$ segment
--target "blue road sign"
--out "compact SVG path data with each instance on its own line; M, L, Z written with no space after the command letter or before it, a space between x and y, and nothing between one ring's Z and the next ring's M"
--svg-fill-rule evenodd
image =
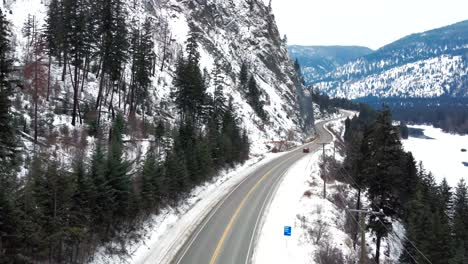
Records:
M284 236L291 236L291 232L292 230L291 226L285 226L284 229Z

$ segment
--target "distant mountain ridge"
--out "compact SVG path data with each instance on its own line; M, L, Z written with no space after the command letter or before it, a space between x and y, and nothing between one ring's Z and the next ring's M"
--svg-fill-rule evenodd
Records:
M338 67L359 57L372 53L373 51L367 47L355 46L309 46L291 45L287 48L293 58L298 60L302 68L306 84L309 84L319 79L326 74L334 70Z
M381 48L376 51L344 64L308 83L329 95L350 98L350 99L370 97L382 98L395 97L409 98L454 97L468 97L468 20L422 33L413 34L405 37Z

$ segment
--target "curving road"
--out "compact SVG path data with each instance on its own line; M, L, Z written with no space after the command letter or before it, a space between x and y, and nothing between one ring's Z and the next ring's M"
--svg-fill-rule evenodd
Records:
M178 253L172 262L174 264L245 264L250 263L260 222L265 209L268 205L286 171L297 161L306 154L302 153L302 147L281 156L259 168L241 182L208 214ZM316 140L303 146L310 148L311 153L322 147L319 143L330 143L334 138L323 126L331 120L315 124L319 136Z

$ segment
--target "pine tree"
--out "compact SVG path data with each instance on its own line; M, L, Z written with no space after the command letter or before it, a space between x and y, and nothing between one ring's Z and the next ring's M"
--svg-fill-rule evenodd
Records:
M296 58L294 62L294 68L298 77L298 80L301 85L305 85L305 81L300 64L298 59Z
M97 201L98 193L92 177L91 178L91 174L87 173L85 167L83 154L79 154L75 157L74 166L74 177L76 180L75 186L76 185L75 191L72 198L73 200L73 205L72 207L74 224L80 228L84 229L88 227L93 224L94 216L95 205Z
M208 180L214 175L214 162L211 154L210 143L206 138L199 136L196 143L195 153L196 153L198 171L196 172L200 177L198 184Z
M247 98L249 103L252 107L261 120L265 121L267 120L267 116L263 108L264 103L260 100L261 92L258 87L254 77L252 75L249 80Z
M155 135L156 146L158 150L158 154L161 154L161 149L163 146L163 138L165 135L166 131L164 123L162 120L159 120L156 126L154 137Z
M9 75L11 71L11 60L10 55L11 49L9 39L10 35L9 24L4 15L2 10L0 10L0 259L5 259L7 263L10 260L10 256L5 256L4 252L11 252L14 244L18 242L16 234L19 225L18 222L19 213L15 200L19 185L16 174L16 170L18 163L18 154L16 148L17 143L16 134L12 122L12 118L10 110L11 103L9 97L12 91L9 79ZM14 262L12 258L10 262Z
M123 159L123 144L122 135L124 132L125 126L123 117L120 113L116 118L113 124L110 135L109 151L108 152L106 177L112 189L114 206L114 214L121 217L126 217L129 209L130 201L132 194L132 182L128 173L130 164Z
M243 162L247 160L248 160L250 152L250 144L249 139L247 133L248 132L244 129L242 133L241 146L241 150L240 161Z
M400 208L399 198L397 192L402 183L401 182L404 177L404 172L401 167L401 159L403 153L401 144L398 134L392 124L391 114L389 109L384 109L379 115L376 122L368 134L363 141L366 150L363 157L364 163L362 172L365 177L368 188L368 196L372 205L372 209L376 211L383 210L386 217L372 215L369 220L369 227L376 235L376 250L375 259L378 264L380 256L380 243L382 238L388 235L388 233L392 228L392 224L389 220L389 217L394 217L399 212Z
M95 109L98 110L98 125L100 122L101 108L102 108L104 92L104 85L106 80L109 80L111 85L111 96L108 108L114 118L114 113L113 98L115 90L117 90L118 85L124 71L124 65L128 59L128 49L129 47L128 30L125 19L127 14L122 0L104 0L99 2L99 9L100 11L98 25L96 31L101 38L98 48L101 62L99 91L96 101Z
M240 72L239 75L239 79L241 88L242 88L245 92L248 81L248 67L246 63L244 61L241 66Z
M107 168L106 159L105 153L103 152L101 143L97 141L91 160L91 165L89 173L89 177L91 178L96 189L96 202L92 209L92 212L94 216L94 222L93 229L97 229L97 231L104 231L100 228L102 228L109 225L112 220L112 214L113 208L109 206L114 204L114 200L113 191L109 181L106 177L106 172Z
M142 173L141 201L144 210L150 211L150 212L154 210L157 206L157 198L159 195L157 192L157 186L154 186L155 182L154 178L157 178L158 166L155 153L153 149L150 149L147 154L146 159L143 166Z
M12 89L9 77L11 70L11 61L10 54L11 50L9 38L10 35L9 24L1 10L0 11L0 164L3 169L11 168L15 165L16 159L16 138L14 128L12 124L12 119L10 109L11 103L9 97L12 93Z
M173 205L177 203L184 193L186 193L189 189L189 184L188 173L187 168L185 163L184 154L179 151L178 153L171 152L167 154L164 166L165 170L165 178L167 189L167 196L169 200Z
M466 183L464 179L461 179L456 188L453 201L453 235L454 247L457 251L455 255L462 255L466 256L468 251L466 247L467 247L468 235L468 191ZM464 253L460 252L463 250L461 245L465 246Z
M199 57L197 40L195 32L191 31L188 38L186 47L188 55L186 61L181 55L179 58L177 64L176 75L173 82L175 89L171 95L173 97L181 115L183 121L195 124L201 120L201 118L204 114L207 94L206 93L206 87L202 73L199 66Z
M446 178L444 178L439 186L439 191L441 198L441 206L444 210L444 211L447 215L451 215L453 204L452 196L453 196L452 192L452 188L448 185Z
M135 29L132 35L132 45L131 49L133 54L132 57L132 80L130 98L130 114L134 114L138 105L144 108L144 104L149 104L148 97L148 90L151 83L151 77L153 68L154 54L153 49L154 45L152 35L152 24L148 17L143 24L143 30Z
M199 64L200 56L200 54L198 50L199 45L198 44L198 39L197 34L200 34L194 30L194 25L189 25L190 29L188 38L186 42L186 44L187 60L188 64L197 65Z

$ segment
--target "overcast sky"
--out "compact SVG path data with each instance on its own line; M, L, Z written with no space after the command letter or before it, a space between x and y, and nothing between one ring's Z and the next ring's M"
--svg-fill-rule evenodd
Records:
M289 44L310 45L356 45L365 46L376 49L394 41L409 34L423 31L451 24L468 19L468 0L272 0L272 6L281 34L287 34Z

